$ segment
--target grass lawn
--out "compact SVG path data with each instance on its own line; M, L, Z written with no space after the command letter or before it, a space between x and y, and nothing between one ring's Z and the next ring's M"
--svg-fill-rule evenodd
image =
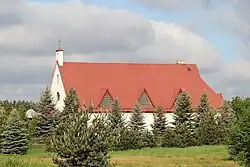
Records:
M112 161L118 167L238 167L236 163L228 160L227 150L225 146L204 146L202 147L176 148L159 148L149 149L137 150L118 152L111 152ZM20 156L16 157L30 162L30 167L55 167L52 162L49 154L44 153L44 148L40 146L33 146L29 151L27 155ZM10 155L0 155L0 161L6 158L11 157Z

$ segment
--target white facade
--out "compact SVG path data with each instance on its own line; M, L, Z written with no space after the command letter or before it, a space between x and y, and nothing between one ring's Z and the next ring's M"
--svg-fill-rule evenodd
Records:
M57 61L52 79L51 88L53 99L56 105L56 108L60 111L62 111L64 107L64 100L66 96L66 94L62 78L60 73L59 66L63 66L63 50L59 49L61 50L57 50L56 55L56 61ZM153 122L153 113L144 113L146 125L147 125L148 129L151 129L151 125ZM167 122L169 123L173 122L173 114L171 113L166 113ZM132 113L125 113L124 115L126 122L128 122L130 118L131 114ZM93 119L97 114L92 114L91 117L91 119Z
M64 107L64 99L66 96L65 88L64 87L60 72L58 65L59 64L56 64L52 80L51 86L51 90L54 102L56 103L56 108L60 111L62 111Z
M147 129L149 130L153 129L151 128L151 124L153 124L154 120L153 113L143 113L144 115L144 120L146 124ZM167 122L169 125L170 127L171 125L171 123L174 122L173 117L173 113L167 113L165 114ZM125 113L124 116L126 122L128 123L132 114L130 113ZM96 116L100 114L93 114L92 113L91 118L90 122L93 118L94 120L95 115Z
M56 61L57 61L59 66L63 66L64 60L63 54L63 50L62 49L58 49L56 52Z

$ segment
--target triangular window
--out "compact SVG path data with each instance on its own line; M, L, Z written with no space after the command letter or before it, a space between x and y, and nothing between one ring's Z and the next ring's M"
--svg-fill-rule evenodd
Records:
M152 105L150 101L146 92L144 91L141 96L139 100L139 104L143 107L151 107Z
M111 106L112 104L112 99L109 94L110 93L106 92L103 99L101 103L102 106L107 107Z

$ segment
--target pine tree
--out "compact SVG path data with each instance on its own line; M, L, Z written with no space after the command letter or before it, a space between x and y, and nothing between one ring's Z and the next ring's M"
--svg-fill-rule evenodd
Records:
M153 114L154 118L154 121L152 125L151 124L153 134L154 136L155 141L157 145L158 146L162 146L163 140L163 138L165 134L167 126L166 116L165 115L165 111L163 107L162 106L158 106L156 109L155 113Z
M122 112L120 104L118 100L119 99L114 99L114 101L112 104L111 112L109 114L108 112L107 120L109 136L109 146L111 150L123 150L127 148L128 146L124 143L127 143L126 138L128 136L128 132L126 126L126 124L123 112Z
M208 112L211 110L211 107L209 103L207 93L204 91L200 98L200 103L198 107L197 112L200 114Z
M132 114L130 118L129 124L129 128L131 133L131 144L132 148L130 149L139 149L145 146L144 140L146 132L146 125L144 121L144 116L142 112L139 104L136 104L133 108Z
M220 131L220 136L222 140L222 143L220 144L227 144L229 139L229 134L233 124L236 120L236 118L235 111L231 108L230 103L229 101L224 101L222 106L219 111L219 115L220 114L217 118L218 125L221 132Z
M213 111L211 108L211 110L205 113L204 114L203 118L200 121L200 123L198 129L199 133L199 138L200 144L205 145L212 145L221 144L222 140L223 140L221 137L221 129L219 125L218 126L218 122L217 118L219 117L216 117L217 111L213 109Z
M200 131L205 130L203 125L199 125L202 123L204 124L205 122L210 121L210 119L211 113L212 115L214 114L209 112L213 111L212 110L212 108L209 103L207 93L204 91L201 96L200 99L200 103L197 109L196 108L196 112L193 117L193 121L194 137L196 141L197 146L198 145L202 144L202 140L206 137L201 135L204 133L206 133L207 132L202 132ZM214 123L214 121L215 120L211 120L212 122L210 123ZM212 124L214 125L216 124ZM205 140L207 140L206 138ZM207 119L209 120L206 120Z
M26 126L26 124L20 117L17 110L15 109L13 109L10 114L3 132L2 131L1 138L1 153L6 154L26 154L28 149L28 132Z
M105 123L105 119L102 117L95 117L92 122L88 127L88 122L90 118L87 114L86 116L86 112L79 113L71 114L68 122L64 124L60 124L61 127L62 125L64 130L61 135L54 134L52 140L52 144L56 154L58 154L53 158L53 162L60 167L109 167L108 145L106 140L107 136Z
M145 118L142 112L139 104L136 104L133 108L131 117L130 118L129 126L130 130L135 131L139 133L143 133L145 132L145 128L146 126L144 120Z
M6 123L7 115L6 111L5 111L4 107L0 107L0 134L3 132L5 123Z
M248 109L244 111L239 115L238 116L237 120L234 122L232 128L230 132L229 143L228 147L229 153L232 159L237 160L235 161L240 161L244 163L246 167L249 167L250 165L250 108L248 108Z
M189 123L189 122L191 118L192 109L192 105L189 94L185 92L181 92L178 96L176 100L175 109L176 107L176 112L175 112L173 117L174 121L173 123L174 125L181 124L185 124Z
M184 147L189 146L195 144L193 143L194 141L192 131L193 130L191 112L192 114L192 105L189 94L185 92L181 92L178 96L176 100L176 104L175 105L176 111L173 116L174 122L172 123L175 127L174 126L174 130L176 137L176 146L179 147Z
M39 138L43 141L47 139L47 137L51 136L51 135L56 127L58 119L58 112L55 108L55 104L53 103L53 99L51 93L51 92L47 86L46 89L42 92L39 103L38 104L38 110L37 108L38 113L36 129L36 133Z
M219 125L221 121L220 117L217 116L217 110L214 109L210 106L206 92L204 92L201 96L199 106L197 110L197 116L195 120L197 127L196 125L197 131L196 136L198 140L197 142L200 144L207 145L221 144L222 140L224 140L222 136L222 132L224 127L220 127L220 125Z
M60 115L60 122L64 122L68 120L68 116L71 114L73 114L78 112L82 109L81 108L80 100L77 93L75 89L71 88L70 88L68 93L67 93L65 98L64 101L64 106L65 106L62 113Z

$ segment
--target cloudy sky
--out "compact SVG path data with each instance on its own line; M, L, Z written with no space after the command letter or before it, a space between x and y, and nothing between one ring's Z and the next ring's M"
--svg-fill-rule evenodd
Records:
M250 0L244 0L119 0L0 0L0 98L34 100L39 99L40 92L45 86L50 84L55 60L55 51L57 47L57 41L60 36L63 41L62 45L65 50L65 61L139 62L174 63L178 60L185 60L189 63L194 63L198 65L202 76L217 92L221 92L227 100L234 96L250 96Z

